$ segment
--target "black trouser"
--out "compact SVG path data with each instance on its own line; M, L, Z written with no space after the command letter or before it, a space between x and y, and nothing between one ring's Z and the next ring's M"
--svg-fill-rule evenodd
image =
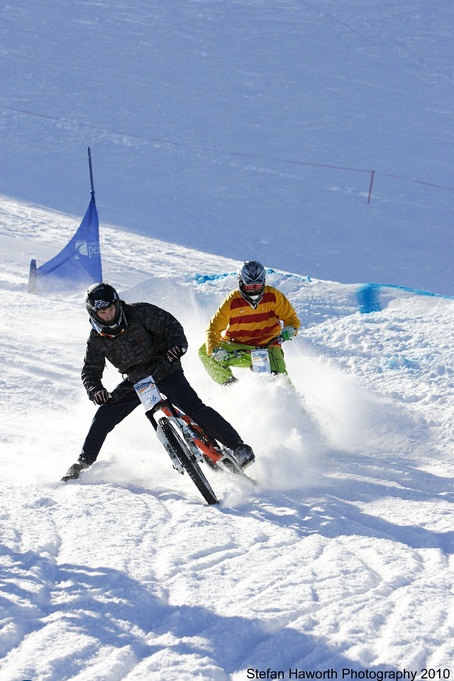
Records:
M242 443L242 439L236 431L218 412L204 404L187 380L181 368L158 382L158 387L170 400L174 405L178 407L197 423L210 435L229 448L234 449ZM131 382L126 380L116 387L109 401L98 408L95 415L82 448L79 460L90 465L96 460L100 450L109 432L135 409L141 403Z

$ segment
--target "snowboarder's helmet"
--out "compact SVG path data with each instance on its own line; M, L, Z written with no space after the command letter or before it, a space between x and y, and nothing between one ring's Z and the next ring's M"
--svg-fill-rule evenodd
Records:
M238 287L242 296L251 306L255 308L263 297L266 279L266 272L264 267L257 261L246 261L238 271Z
M120 299L118 293L111 285L104 283L96 283L89 287L85 296L85 302L86 308L90 317L90 321L94 329L102 335L115 336L122 332L126 325L125 317ZM115 305L115 316L111 322L107 323L99 317L98 312L101 309L105 309L113 304Z

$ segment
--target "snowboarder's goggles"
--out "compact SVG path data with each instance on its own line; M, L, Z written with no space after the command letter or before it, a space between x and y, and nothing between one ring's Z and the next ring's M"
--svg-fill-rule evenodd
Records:
M256 284L243 284L242 289L246 292L260 292L263 288L263 284L258 283Z

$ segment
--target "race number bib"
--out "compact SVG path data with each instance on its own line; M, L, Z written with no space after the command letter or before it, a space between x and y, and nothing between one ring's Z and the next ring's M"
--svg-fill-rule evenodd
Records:
M253 372L264 374L270 374L271 370L268 351L267 349L256 349L251 351L251 355L252 367Z
M152 376L149 376L133 385L141 401L146 411L147 411L154 407L157 403L161 401L161 395L156 385Z

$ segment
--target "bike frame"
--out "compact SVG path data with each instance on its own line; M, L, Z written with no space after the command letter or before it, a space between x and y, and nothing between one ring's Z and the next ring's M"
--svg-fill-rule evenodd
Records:
M174 414L185 424L187 433L189 431L189 439L196 445L199 456L201 454L211 463L212 467L217 466L218 462L223 459L224 455L220 449L226 449L218 445L214 439L205 434L201 427L180 410L172 405ZM168 417L172 417L172 412L166 404L164 404L162 410Z

